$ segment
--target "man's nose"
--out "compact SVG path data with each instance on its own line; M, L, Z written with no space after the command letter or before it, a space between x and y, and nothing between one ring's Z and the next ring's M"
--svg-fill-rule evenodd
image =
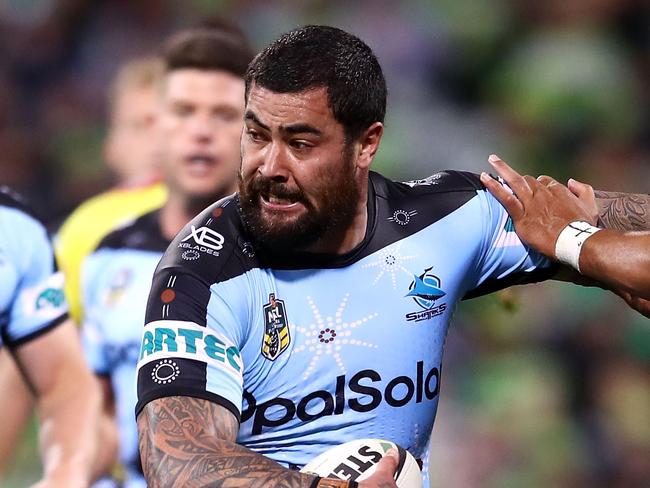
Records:
M289 178L289 174L286 154L282 149L281 145L276 143L271 142L267 147L264 156L263 154L264 159L258 170L264 177L280 182L286 182Z
M201 142L210 142L215 136L216 129L210 121L209 118L210 117L198 115L192 119L190 123L190 131L192 138Z

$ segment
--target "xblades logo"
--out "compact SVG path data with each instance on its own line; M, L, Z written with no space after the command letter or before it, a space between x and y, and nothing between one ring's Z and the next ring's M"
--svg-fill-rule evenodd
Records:
M207 227L202 227L198 229L192 224L190 234L183 238L178 247L213 255L216 256L220 256L218 251L222 249L225 239L221 234ZM192 245L189 241L191 238L196 244ZM187 255L186 260L191 255Z
M378 384L384 380L379 372L369 369L359 371L348 380L346 375L337 376L333 393L328 390L318 390L310 393L295 403L290 399L280 397L258 404L256 398L249 391L244 391L244 400L246 407L242 413L242 423L253 418L252 435L259 435L266 429L282 426L297 417L300 421L307 422L326 416L343 414L346 407L357 412L369 412L379 407L384 400L391 407L402 407L414 400L417 403L433 400L439 394L440 382L440 367L434 367L425 373L423 360L416 363L416 376L398 376L393 378L384 385ZM347 390L361 395L346 399Z
M409 292L404 296L412 298L423 310L422 312L414 312L406 314L405 318L409 321L413 321L418 322L423 320L427 320L443 313L446 309L446 303L436 305L436 301L446 295L446 292L440 289L441 283L440 279L429 271L433 268L429 267L419 276L414 276L414 279L409 288Z

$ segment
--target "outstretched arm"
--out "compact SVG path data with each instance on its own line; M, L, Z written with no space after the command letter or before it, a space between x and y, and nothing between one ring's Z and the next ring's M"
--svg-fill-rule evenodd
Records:
M284 468L266 457L243 447L235 442L239 428L238 421L231 412L219 405L206 400L181 396L156 399L146 405L138 417L141 459L145 476L151 488L188 486L197 487L209 487L309 488L316 477ZM396 486L391 476L397 465L396 460L386 455L383 470L379 470L360 486L388 488ZM343 488L349 486L346 481L321 479L318 488Z
M643 232L650 228L650 195L595 191L589 186L570 180L568 188L547 176L536 178L520 175L497 157L491 156L490 162L495 170L506 182L515 193L510 193L500 184L484 173L481 178L486 187L504 206L511 216L519 237L536 250L552 259L556 259L556 243L561 232L572 222L583 221L607 229L595 233L583 243L579 253L579 270L583 275L598 281L619 292L630 303L635 297L650 298L650 232Z

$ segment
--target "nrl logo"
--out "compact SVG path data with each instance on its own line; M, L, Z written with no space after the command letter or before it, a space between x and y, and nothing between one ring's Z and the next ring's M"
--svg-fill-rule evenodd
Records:
M261 351L263 356L269 360L273 361L283 353L288 347L291 342L286 312L286 308L283 300L277 299L272 292L269 296L269 303L265 304L263 308L265 323L265 332Z

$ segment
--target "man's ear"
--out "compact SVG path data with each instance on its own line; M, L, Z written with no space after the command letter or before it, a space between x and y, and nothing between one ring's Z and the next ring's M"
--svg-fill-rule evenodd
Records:
M367 128L358 140L359 145L358 148L357 167L364 169L368 169L370 166L378 149L383 134L384 128L382 122L376 122Z

